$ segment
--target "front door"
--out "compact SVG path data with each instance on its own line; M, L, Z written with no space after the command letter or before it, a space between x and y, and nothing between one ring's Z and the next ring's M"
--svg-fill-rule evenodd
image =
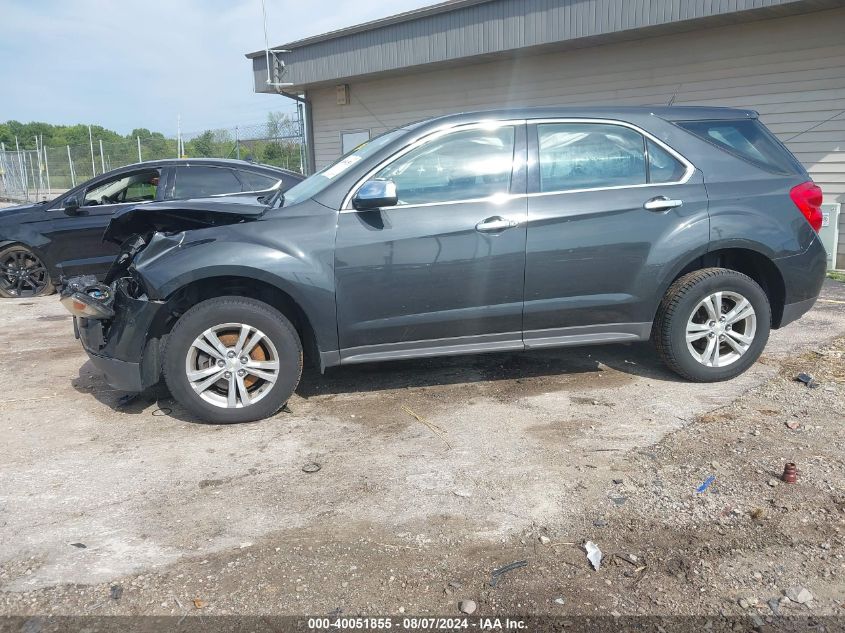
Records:
M435 134L411 146L371 177L395 182L400 203L374 211L342 210L339 215L336 244L335 269L341 362L361 362L369 360L513 348L523 349L521 341L526 229L525 170L525 125L507 123L464 126Z
M653 138L624 123L567 121L539 123L529 127L530 155L534 158L529 177L529 194L524 328L526 347L531 348L591 342L637 340L649 337L660 274L670 263L709 241L708 201L701 173L674 151Z
M112 216L121 209L158 199L160 169L142 169L103 180L93 182L82 195L79 208L71 211L61 207L48 210L46 220L49 228L42 232L51 240L48 248L60 274L68 277L80 274L105 275L119 251L118 245L102 241L103 234Z

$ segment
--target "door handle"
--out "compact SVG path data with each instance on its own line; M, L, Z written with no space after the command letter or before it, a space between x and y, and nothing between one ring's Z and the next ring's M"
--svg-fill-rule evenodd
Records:
M499 216L494 216L481 221L475 226L476 230L482 232L491 232L500 231L509 228L513 228L519 226L519 222L514 220L503 218Z
M665 211L682 206L683 201L678 199L671 199L664 196L659 196L646 201L643 206L646 210L653 211Z

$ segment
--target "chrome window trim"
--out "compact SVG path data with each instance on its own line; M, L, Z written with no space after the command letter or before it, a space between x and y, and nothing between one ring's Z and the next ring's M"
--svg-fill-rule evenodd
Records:
M527 123L526 119L491 119L466 123L445 125L430 132L382 161L357 181L344 198L340 213L357 213L351 203L352 199L360 187L376 173L404 155L426 143L451 133L470 129L487 128L495 129L501 127L523 125ZM470 202L471 200L448 201L396 206L390 208L398 208L402 209L423 206L429 206ZM483 201L489 198L479 198L471 201Z
M375 174L393 161L426 142L460 129L471 129L493 125L497 127L522 124L537 125L553 123L583 123L616 125L633 129L665 150L684 165L686 169L684 174L680 180L662 183L647 183L560 190L522 194L502 194L481 198L404 205L390 208L403 209L481 202L502 203L517 199L566 194L681 185L688 182L696 170L695 165L684 156L661 140L635 124L614 119L576 118L546 118L544 119L516 119L492 120L446 126L437 129L387 158L356 182L344 199L339 213L358 213L351 205L351 201L360 186Z

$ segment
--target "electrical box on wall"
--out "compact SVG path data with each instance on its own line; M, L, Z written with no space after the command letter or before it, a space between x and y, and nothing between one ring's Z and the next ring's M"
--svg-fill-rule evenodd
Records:
M350 102L350 90L348 84L336 85L336 99L337 105L348 105Z
M839 239L839 227L840 209L841 205L838 203L828 203L822 205L823 220L819 235L827 253L828 267L829 270L837 267L837 254Z

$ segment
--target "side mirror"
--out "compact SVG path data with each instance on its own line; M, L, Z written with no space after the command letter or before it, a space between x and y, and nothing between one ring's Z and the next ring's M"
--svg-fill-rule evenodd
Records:
M366 182L359 188L352 201L352 204L355 209L360 211L377 209L383 207L395 206L398 202L398 198L396 186L394 182L390 180L371 180Z
M64 200L63 205L64 210L66 214L71 215L76 215L80 207L79 199L75 196L70 196Z

